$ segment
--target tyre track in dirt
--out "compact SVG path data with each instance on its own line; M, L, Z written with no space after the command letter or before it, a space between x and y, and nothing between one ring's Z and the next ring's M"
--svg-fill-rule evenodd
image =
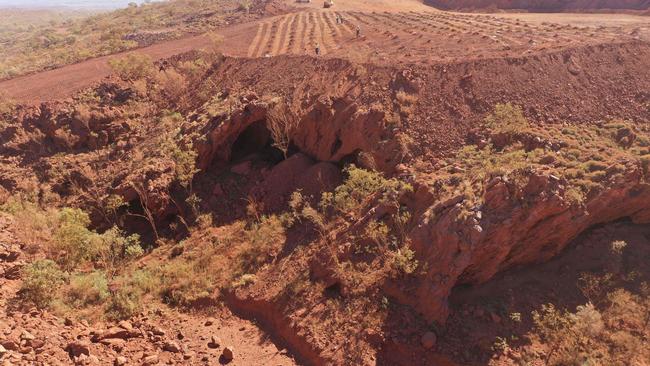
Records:
M300 54L305 47L304 43L304 38L303 36L306 30L305 19L306 12L301 12L298 16L296 27L296 32L294 35L294 47L292 51L295 54Z
M264 22L259 24L258 23L256 35L255 36L249 47L249 49L247 55L249 57L255 57L257 54L258 49L260 45L262 36L264 32L264 28L267 24Z
M286 35L287 30L286 25L288 21L288 16L284 16L277 20L276 19L275 26L275 31L273 31L272 37L267 48L271 55L276 55L279 53L283 39Z
M309 37L305 45L307 52L313 52L317 44L319 44L319 35L317 32L317 26L314 20L314 13L310 12L307 17L308 27L309 31L308 36ZM320 50L324 52L324 47Z
M280 43L280 47L277 52L279 54L283 54L290 53L290 49L291 45L290 43L293 36L292 31L293 24L296 18L296 14L288 15L288 19L286 23L285 31L283 33L282 39Z
M324 50L322 54L326 54L326 50L334 50L336 47L336 42L332 34L334 32L331 27L327 22L325 18L325 14L322 12L318 12L317 18L318 28L319 28L322 42L322 46Z
M260 57L264 55L267 50L266 48L272 35L273 28L273 24L271 23L267 23L263 31L262 37L260 41L260 45L257 51L254 56L255 57Z

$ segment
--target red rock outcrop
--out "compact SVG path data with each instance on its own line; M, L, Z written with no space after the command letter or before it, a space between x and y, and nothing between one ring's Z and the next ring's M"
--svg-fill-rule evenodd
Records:
M420 218L416 227L410 234L413 247L430 269L413 293L402 294L399 298L415 307L429 319L444 322L448 313L446 300L454 286L465 284L475 284L487 281L499 272L517 265L545 261L556 255L581 233L592 226L628 217L636 223L650 223L650 187L638 162L627 161L625 174L616 176L606 187L589 197L583 205L577 206L569 201L566 195L567 183L553 176L533 174L528 177L528 182L523 191L523 197L517 197L514 193L517 189L515 183L497 177L487 185L483 193L484 205L476 207L470 215L461 215L463 196L432 205Z

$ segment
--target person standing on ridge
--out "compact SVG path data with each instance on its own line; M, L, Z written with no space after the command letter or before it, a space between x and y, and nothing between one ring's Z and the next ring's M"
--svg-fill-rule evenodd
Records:
M356 37L359 38L360 36L361 31L359 25L357 25L356 28Z
M319 56L320 54L320 46L318 42L315 47L315 52L316 56Z

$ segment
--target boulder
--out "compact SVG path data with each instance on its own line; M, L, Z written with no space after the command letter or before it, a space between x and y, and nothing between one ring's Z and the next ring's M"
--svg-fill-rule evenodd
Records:
M29 346L35 349L39 349L45 346L45 341L44 341L40 339L35 339L28 342L27 343Z
M164 351L175 353L181 352L181 348L180 347L177 343L172 341L169 341L164 343L163 348Z
M162 328L158 327L153 327L151 330L152 333L157 336L164 336L166 333Z
M214 349L219 348L222 342L221 342L220 338L216 336L212 336L210 342L208 343L208 347Z
M92 342L98 342L104 339L109 339L113 338L120 339L126 339L133 338L141 336L140 332L134 329L130 330L118 327L113 327L104 332L95 333L92 338Z
M90 354L90 344L86 342L82 341L75 341L68 344L65 349L71 357L75 358L76 357L78 358L82 355L89 356Z
M221 356L225 361L230 361L234 359L234 347L232 346L228 346L223 349Z
M0 345L4 347L5 349L13 351L18 351L20 347L19 346L16 342L9 340L3 340L5 341L0 341Z
M35 339L36 337L32 334L26 330L23 330L23 331L20 336L21 340L30 341Z
M118 326L126 330L128 330L130 331L134 329L132 325L129 321L123 320L118 323Z
M13 262L17 260L20 255L20 252L15 250L3 250L1 251L0 252L0 261L7 262Z
M424 334L421 339L421 343L424 348L429 349L435 347L437 340L435 333L429 331L425 333Z
M144 366L148 366L155 365L159 363L159 360L158 355L151 355L147 356L142 359L142 363Z

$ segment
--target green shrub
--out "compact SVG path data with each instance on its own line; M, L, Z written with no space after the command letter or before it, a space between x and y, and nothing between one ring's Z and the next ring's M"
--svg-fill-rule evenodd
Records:
M130 274L128 280L129 286L130 286L138 290L143 294L152 293L159 290L160 283L160 279L156 276L150 271L145 269L140 269L142 270L137 270Z
M611 243L611 249L612 253L619 255L621 255L628 244L625 241L621 240L616 240Z
M55 262L46 259L44 260L38 260L25 267L23 271L23 281L20 292L23 300L42 308L49 306L54 299L59 288L65 283L66 275Z
M513 105L510 102L505 104L497 104L493 112L485 118L485 125L496 133L518 133L524 131L529 125L529 124L523 113L521 107Z
M242 11L247 13L249 12L251 7L251 3L250 0L244 0L240 2L239 3L237 9L238 11Z
M583 164L583 170L590 172L602 171L607 169L607 164L598 161L592 160L589 161Z
M248 285L249 284L255 283L256 279L257 279L255 275L253 274L243 274L236 280L232 282L231 286L234 288L243 287Z
M162 289L161 293L164 301L168 304L174 306L189 306L196 301L210 296L215 287L215 283L211 279L204 269L199 267L198 263L190 263L182 261L176 261L167 264L162 270Z
M366 170L351 165L343 169L347 176L344 183L336 188L334 192L329 192L323 193L320 204L321 208L326 210L332 208L340 212L346 212L358 208L364 200L373 195L379 193L383 194L383 199L394 198L400 193L413 190L411 186L396 179L385 179L379 172Z
M127 286L118 290L111 296L106 308L106 314L109 319L116 320L121 320L130 318L138 313L142 308L142 293L132 287Z
M117 227L113 227L102 234L97 236L95 240L98 246L96 250L98 255L96 259L100 265L106 268L111 268L120 263L137 258L145 254L140 241L140 237L137 233L126 237L123 232Z
M52 246L53 256L66 269L73 269L86 262L92 261L104 268L112 268L120 262L136 258L144 254L140 241L139 235L135 234L126 237L120 228L114 227L101 234L89 230L90 220L89 215L79 209L73 208L64 208L59 212Z
M553 304L549 303L550 304L543 304L539 311L535 310L532 314L535 330L542 340L551 344L556 348L573 324L572 319L567 311L559 311Z
M300 221L304 219L313 224L321 233L326 227L325 219L322 214L312 207L302 194L300 190L293 192L289 201L289 207L292 211L283 218L287 227L291 227L296 220Z
M364 237L379 247L383 247L387 246L389 242L390 230L388 226L384 222L370 221L366 226L364 230Z
M64 208L58 213L57 224L54 234L52 249L54 250L53 257L57 258L57 262L67 269L73 269L83 262L96 256L99 252L99 248L100 244L96 235L86 227L91 223L88 214L79 209L73 208Z
M255 271L261 265L274 256L275 244L282 241L286 231L285 226L281 218L275 214L270 216L262 216L259 222L253 222L249 228L245 230L246 243L242 244L241 250L239 254L240 264L240 268L245 272Z
M109 297L108 284L107 280L103 272L98 271L85 274L78 274L71 277L70 282L66 290L66 303L75 308L81 308L102 303Z
M394 252L393 262L393 266L399 273L406 274L410 274L414 273L417 269L419 265L418 261L415 257L415 252L408 247L404 247Z
M113 71L115 73L122 79L126 81L133 81L152 77L155 71L152 59L147 55L135 53L131 53L124 57L116 59L109 60L109 65Z

